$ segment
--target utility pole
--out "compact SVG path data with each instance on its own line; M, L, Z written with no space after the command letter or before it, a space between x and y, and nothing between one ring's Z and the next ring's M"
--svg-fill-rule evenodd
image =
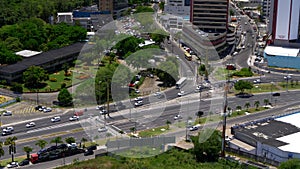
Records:
M223 119L223 123L222 138L222 148L221 155L224 159L225 157L225 149L226 141L225 143L226 131L226 120L227 116L226 112L228 104L227 97L229 85L228 87L229 80L229 76L227 74L227 80L225 84L224 91L225 89L224 94L224 102L223 117L224 115Z

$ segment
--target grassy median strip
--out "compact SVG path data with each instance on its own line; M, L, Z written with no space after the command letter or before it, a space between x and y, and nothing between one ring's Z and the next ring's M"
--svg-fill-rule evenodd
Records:
M41 139L43 139L53 137L64 135L72 133L75 133L80 132L84 130L83 128L76 128L78 129L74 129L70 131L65 131L53 133L39 136L38 138ZM16 143L24 143L36 140L38 139L35 137L31 137L31 138L22 139L18 140L16 140Z

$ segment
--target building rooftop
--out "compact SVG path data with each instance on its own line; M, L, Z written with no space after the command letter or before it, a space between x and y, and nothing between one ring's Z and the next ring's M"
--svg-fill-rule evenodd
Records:
M21 51L15 53L15 54L26 58L34 56L38 54L42 53L42 52L27 50L23 50Z
M295 48L288 48L276 46L268 46L266 47L264 52L268 55L279 56L286 56L297 57L299 54L299 49Z
M3 66L0 67L0 73L13 74L11 73L21 72L25 70L31 66L35 65L37 66L45 64L50 62L51 61L61 58L66 56L71 55L78 53L79 54L82 48L85 43L83 43L79 42L59 49L52 50L33 56L34 57L25 58L21 61L18 62L14 64Z
M284 151L300 153L300 151L299 142L296 141L300 139L300 123L299 125L300 112L299 112L288 115L282 116L283 117L278 117L273 120L269 120L265 121L260 120L255 122L250 123L236 130L235 131L247 136L247 138L251 138L256 140L264 144L267 144L278 148Z

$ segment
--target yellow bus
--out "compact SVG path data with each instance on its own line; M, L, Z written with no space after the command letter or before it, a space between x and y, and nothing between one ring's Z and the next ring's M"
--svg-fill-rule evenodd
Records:
M192 59L192 56L189 54L191 53L185 52L185 58L189 61L193 60Z

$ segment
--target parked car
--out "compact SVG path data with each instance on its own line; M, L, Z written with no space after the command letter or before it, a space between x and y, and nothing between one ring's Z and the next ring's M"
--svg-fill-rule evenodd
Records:
M44 107L43 112L47 113L45 112L51 112L53 110L49 107L45 108Z
M19 166L22 166L29 165L29 160L27 159L24 160L19 163Z
M6 165L8 166L5 167L10 168L14 168L19 166L17 162L12 162Z
M39 105L35 107L35 110L39 110L43 107L40 105Z
M103 115L107 114L107 110L103 109L105 110L100 110L100 114Z
M135 102L134 106L135 104L136 108L138 106L142 106L143 105L143 101L142 100Z
M52 118L51 117L51 122L57 122L61 120L60 116L56 116Z
M276 92L277 93L273 93L272 96L280 96L280 93Z
M73 116L69 118L69 121L74 121L79 120L79 116Z
M185 93L186 92L182 91L178 93L178 97L180 97L184 95Z
M190 131L194 131L199 129L199 127L200 126L196 125L189 128Z
M93 150L86 150L88 151L84 152L84 156L93 155L94 154Z
M135 101L142 101L144 99L142 97L138 97L133 100Z
M177 114L174 118L174 120L182 119L182 116L178 114L178 116Z
M107 127L103 126L105 127L100 127L98 130L98 132L106 132L108 130Z
M31 123L27 123L26 126L27 128L34 127L36 125L35 122L29 122Z
M12 134L12 131L3 131L2 134L2 136L4 136Z
M88 150L96 150L97 149L97 145L92 145L86 148Z
M11 116L12 114L12 112L10 111L4 111L2 115L5 116Z

